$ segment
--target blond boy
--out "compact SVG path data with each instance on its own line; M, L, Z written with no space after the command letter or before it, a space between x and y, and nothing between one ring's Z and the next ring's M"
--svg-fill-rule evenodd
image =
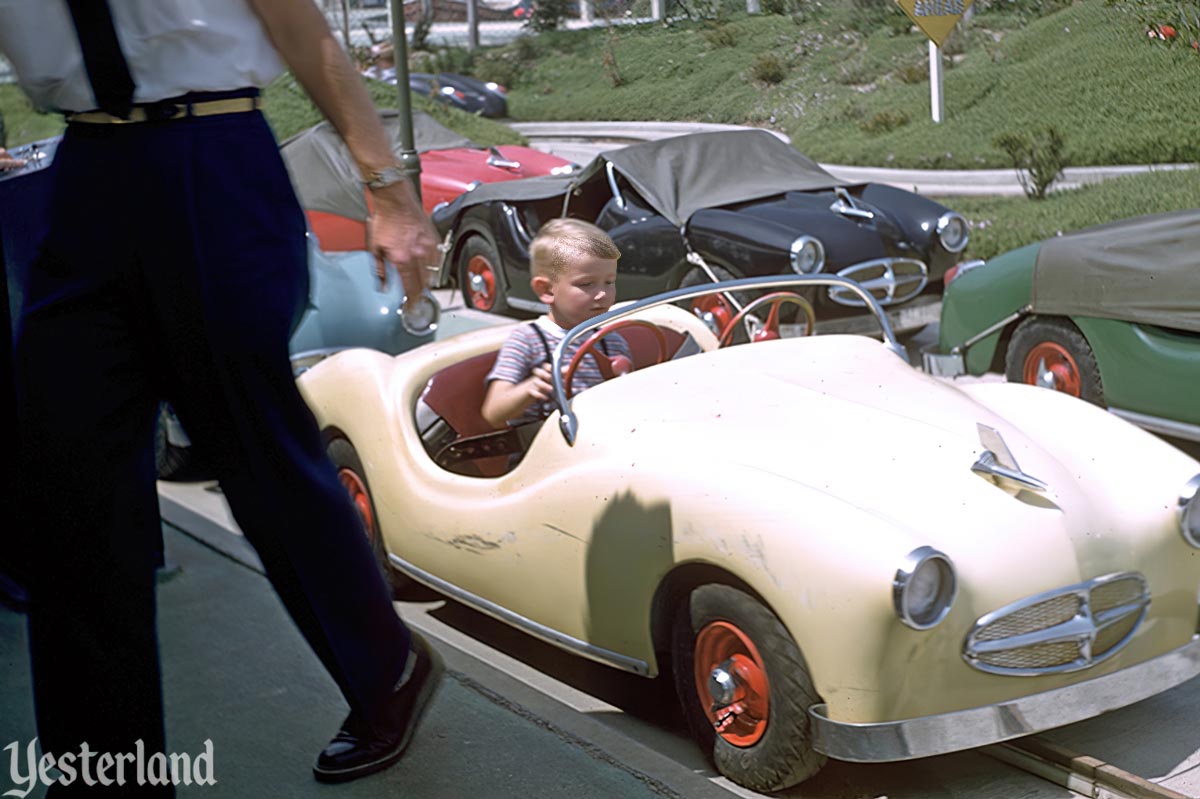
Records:
M542 226L531 245L531 285L536 296L550 308L548 313L528 324L519 326L510 334L486 379L488 386L482 409L483 418L497 427L522 424L546 418L553 410L552 393L551 353L570 329L609 310L614 301L619 251L609 236L595 225L576 219L555 219ZM594 357L585 357L574 375L572 388L575 394L604 381ZM629 346L619 334L613 333L600 342L601 351L609 357L623 356L633 362ZM587 337L577 338L563 356L565 365Z

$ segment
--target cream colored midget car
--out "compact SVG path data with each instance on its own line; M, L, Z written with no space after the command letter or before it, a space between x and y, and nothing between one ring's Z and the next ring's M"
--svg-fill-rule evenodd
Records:
M1200 672L1197 630L1200 581L1200 464L1136 427L1077 399L1025 385L986 383L956 386L910 368L878 306L861 287L840 277L752 278L720 284L724 290L857 291L880 319L882 335L773 338L776 304L807 305L799 294L767 294L743 310L767 318L757 343L722 348L702 322L674 304L708 289L682 289L613 310L587 324L620 330L630 342L638 369L569 399L555 352L558 408L537 430L493 431L479 418L483 376L511 326L480 329L393 357L367 350L347 350L316 365L299 379L341 472L388 567L555 645L645 677L670 669L689 725L722 774L752 790L776 790L810 778L828 758L865 762L901 760L977 747L1093 716L1173 687Z

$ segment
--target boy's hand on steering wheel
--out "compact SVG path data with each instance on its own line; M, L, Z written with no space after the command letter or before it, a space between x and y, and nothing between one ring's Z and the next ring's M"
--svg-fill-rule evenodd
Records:
M553 396L553 380L550 363L543 363L533 368L531 375L525 382L526 389L530 398L536 400L547 400Z

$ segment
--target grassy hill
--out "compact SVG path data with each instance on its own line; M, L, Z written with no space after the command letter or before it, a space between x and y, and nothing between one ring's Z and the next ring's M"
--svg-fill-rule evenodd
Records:
M512 114L520 119L686 120L760 125L788 133L801 151L826 162L922 168L1007 167L1006 155L992 143L998 134L1056 127L1066 138L1066 157L1070 165L1153 163L1200 160L1200 138L1192 109L1200 57L1192 48L1152 43L1135 18L1099 0L1086 0L1061 7L1037 3L1044 16L1020 15L1004 8L1035 4L1025 0L980 2L981 10L958 27L944 48L945 121L931 121L927 39L896 9L847 0L813 5L819 10L801 15L727 13L723 18L553 33L514 44L475 60L474 70L510 81Z
M469 72L508 85L512 116L525 120L687 120L759 125L786 132L801 151L824 162L900 167L968 169L1011 166L996 140L1003 134L1038 135L1051 126L1062 134L1065 166L1200 161L1200 131L1194 110L1200 53L1181 42L1171 46L1147 37L1145 22L1104 0L976 0L974 14L960 24L944 46L945 121L930 121L927 40L889 0L762 0L763 8L780 11L748 17L740 0L684 0L689 15L669 21L522 36L511 44L470 54L460 49L414 55L420 70ZM1024 198L941 198L969 218L974 231L966 256L982 258L1065 231L1119 218L1200 206L1200 171L1138 175L1030 201ZM282 140L321 117L287 75L265 94L268 119ZM35 114L14 86L0 86L0 103L10 145L56 134L62 127L57 117ZM481 144L521 142L512 129L415 98L413 103ZM380 106L394 106L393 88L374 83L370 88Z

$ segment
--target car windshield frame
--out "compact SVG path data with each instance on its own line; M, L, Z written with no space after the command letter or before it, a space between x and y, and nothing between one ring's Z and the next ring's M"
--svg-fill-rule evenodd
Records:
M837 286L858 294L879 323L884 345L906 363L910 363L906 349L900 344L882 307L871 293L855 281L834 275L780 275L774 276L744 278L677 289L633 302L585 321L570 329L555 347L552 354L552 373L555 404L560 413L559 427L568 445L573 446L578 435L579 421L572 408L572 400L567 397L562 372L564 356L571 342L592 333L610 323L630 317L648 308L720 292L728 294L739 291L777 289L799 286Z

